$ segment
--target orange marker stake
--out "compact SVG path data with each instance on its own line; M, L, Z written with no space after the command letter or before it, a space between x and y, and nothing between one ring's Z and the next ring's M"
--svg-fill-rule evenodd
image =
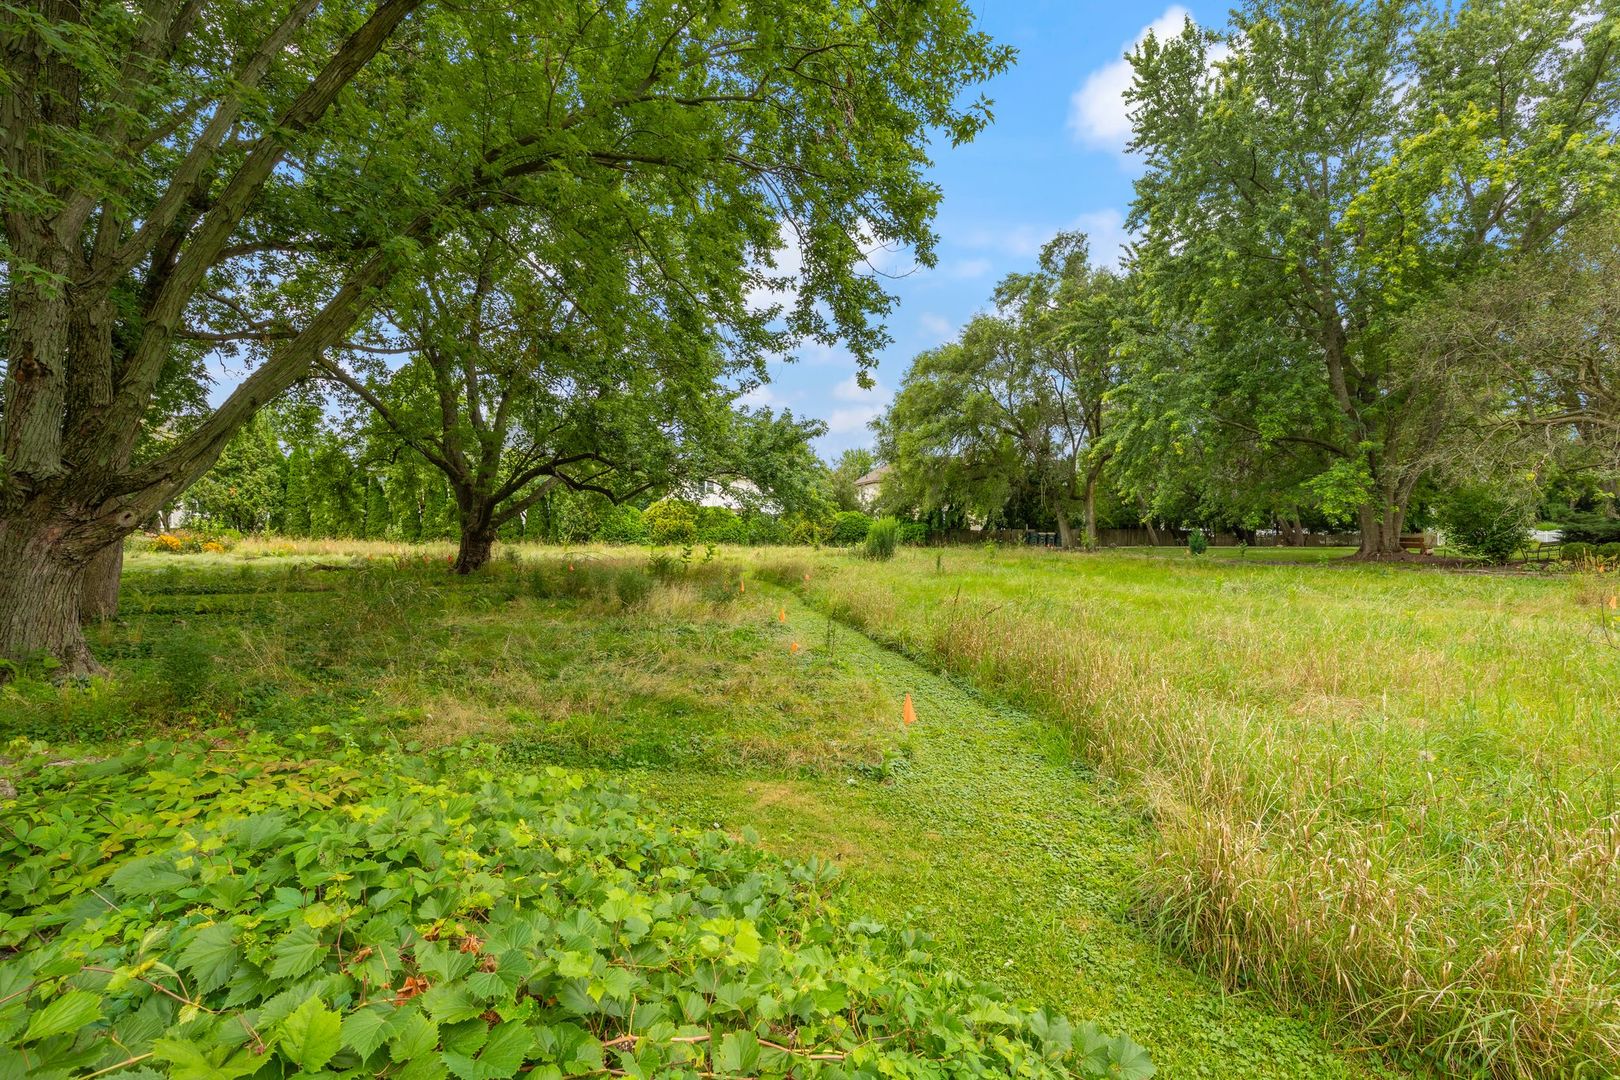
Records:
M739 594L745 594L745 582L743 579L739 579Z
M907 692L904 697L902 714L903 724L909 726L916 723L916 715L911 695Z
M790 654L797 654L801 646L796 640L790 644Z
M569 572L574 572L575 568L574 564L571 561L568 565Z
M785 609L785 605L779 609L778 622L785 624L787 620L787 615Z

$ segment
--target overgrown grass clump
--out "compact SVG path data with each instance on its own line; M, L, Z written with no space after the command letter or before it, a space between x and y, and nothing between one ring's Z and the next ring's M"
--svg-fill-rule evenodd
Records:
M143 743L102 761L61 762L38 746L13 745L0 862L0 1073L33 1077L387 1076L471 1080L617 1075L819 1076L1149 1076L1152 1068L1135 1045L1018 1005L939 966L917 934L850 917L829 866L784 863L718 833L673 827L625 792L556 768L537 775L494 771L488 750L472 744L428 759L315 732L291 737Z
M470 578L455 575L438 552L379 552L358 544L359 558L329 551L299 556L130 555L118 620L88 628L93 647L113 678L80 687L59 687L41 670L0 684L0 739L12 736L93 743L140 734L191 732L227 722L273 733L362 720L434 746L473 736L502 743L514 761L586 767L770 768L796 775L843 770L882 762L895 736L874 718L898 716L899 701L891 691L834 658L791 654L792 628L777 623L778 601L741 587L737 565L631 552L528 552L524 559L498 559Z
M767 564L766 573L884 641L1058 721L1081 755L1119 779L1156 824L1155 857L1142 876L1142 915L1166 941L1236 986L1337 1013L1352 1030L1424 1055L1453 1072L1513 1077L1620 1075L1620 796L1620 655L1593 620L1609 596L1581 599L1569 581L1354 566L1246 566L1230 561L959 550L936 559L905 551L890 565L827 558Z

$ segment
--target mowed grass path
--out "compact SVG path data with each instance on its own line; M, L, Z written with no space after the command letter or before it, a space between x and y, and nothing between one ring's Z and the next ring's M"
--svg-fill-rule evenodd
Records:
M1142 889L1160 941L1236 986L1261 990L1279 1002L1332 1010L1347 1030L1412 1048L1456 1074L1520 1077L1620 1075L1620 675L1620 652L1596 626L1620 589L1616 574L1513 576L1350 564L1258 565L1173 554L955 550L905 552L878 565L832 553L761 554L762 570L879 639L1055 722L1080 758L1101 768L1155 824Z
M1151 826L1125 810L1093 773L1075 765L1051 724L984 698L845 628L835 627L829 643L825 618L793 604L783 638L802 642L806 665L832 659L914 700L919 721L904 735L910 763L886 784L839 774L806 778L743 776L717 783L714 775L690 768L647 772L642 779L657 799L702 823L755 830L764 844L790 857L831 857L853 878L857 900L882 920L908 917L935 936L942 950L970 974L1130 1036L1150 1049L1162 1077L1336 1077L1400 1075L1375 1054L1340 1051L1302 1020L1280 1015L1261 1001L1233 995L1164 955L1131 917L1136 884L1148 853Z

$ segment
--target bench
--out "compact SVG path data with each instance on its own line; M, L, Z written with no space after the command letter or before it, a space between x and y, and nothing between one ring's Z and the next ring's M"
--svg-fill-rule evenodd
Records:
M1432 553L1434 543L1429 534L1419 533L1417 534L1402 534L1399 538L1399 545L1402 551L1407 551L1425 555Z

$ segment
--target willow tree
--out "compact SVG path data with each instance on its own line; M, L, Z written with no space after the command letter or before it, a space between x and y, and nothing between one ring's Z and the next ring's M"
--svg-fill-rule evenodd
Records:
M1414 0L1247 0L1220 32L1187 26L1177 38L1145 41L1132 56L1134 145L1146 162L1131 220L1143 233L1137 266L1167 322L1196 325L1199 345L1183 355L1181 408L1194 426L1234 426L1266 447L1285 445L1321 461L1306 485L1325 508L1349 507L1359 520L1365 557L1396 553L1408 501L1429 467L1427 449L1448 419L1406 374L1414 358L1401 350L1397 332L1403 314L1446 287L1516 254L1540 251L1567 226L1611 200L1615 181L1614 124L1620 100L1620 16L1610 4L1579 0L1524 4L1484 0L1442 9Z
M1080 233L1061 233L1043 248L1036 272L1008 276L995 290L996 312L973 318L955 341L917 356L880 427L880 452L894 467L894 491L929 512L953 506L988 520L1017 495L1033 494L1055 521L1064 547L1074 547L1073 515L1081 510L1086 547L1096 546L1096 488L1111 451L1105 439L1106 397L1119 379L1113 325L1121 309L1125 285L1114 273L1089 266L1087 239Z
M862 237L913 246L929 261L937 190L923 180L929 131L967 140L987 121L985 103L962 95L1010 58L975 29L963 0L763 0L745 5L627 0L469 5L417 0L50 0L0 8L0 203L4 203L5 385L0 452L0 656L52 655L69 674L96 669L77 622L87 567L201 475L250 417L368 323L377 297L459 224L516 206L532 208L553 230L653 206L694 226L683 252L697 274L743 292L772 285L769 259L787 223L798 239L803 263L783 334L842 340L864 360L883 342L884 290L860 273ZM239 345L248 373L196 428L147 460L134 459L165 364L186 340Z

